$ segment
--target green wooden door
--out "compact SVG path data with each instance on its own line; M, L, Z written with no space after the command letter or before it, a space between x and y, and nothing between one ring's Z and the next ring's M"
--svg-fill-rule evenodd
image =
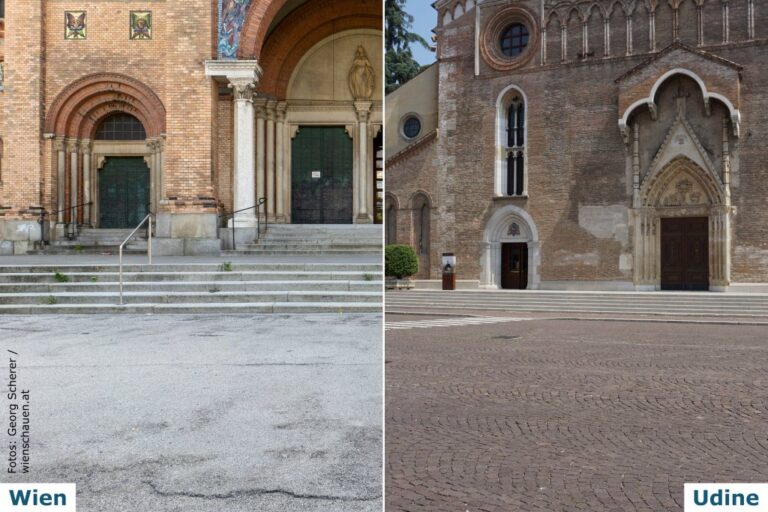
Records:
M297 224L351 224L353 220L353 149L352 142L344 127L301 126L296 137L292 140L292 223Z
M149 170L142 157L107 157L104 167L99 173L99 228L134 228L149 212L150 195Z

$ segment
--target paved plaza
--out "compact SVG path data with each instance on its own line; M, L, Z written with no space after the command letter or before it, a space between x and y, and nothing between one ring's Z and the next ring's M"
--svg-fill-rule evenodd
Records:
M369 512L381 510L382 421L381 314L335 315L266 315L56 316L0 317L4 382L8 377L8 357L18 358L18 389L31 389L31 472L17 481L78 483L78 512L146 511L161 512ZM8 418L2 415L3 447Z
M526 321L391 330L387 332L386 486L388 511L503 512L568 512L681 511L684 482L764 482L768 480L768 345L765 326L742 326L533 319ZM387 322L436 321L440 316L388 315Z

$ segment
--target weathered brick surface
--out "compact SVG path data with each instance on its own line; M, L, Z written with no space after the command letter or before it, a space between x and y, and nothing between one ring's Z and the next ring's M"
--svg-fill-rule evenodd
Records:
M582 208L632 207L632 174L627 172L631 149L625 143L617 124L623 107L643 95L629 92L619 106L623 83L615 81L640 64L645 66L632 78L647 97L655 80L675 66L693 68L712 89L728 97L741 112L741 137L731 139L734 178L730 187L737 212L733 218L732 282L767 282L768 274L768 215L760 208L768 194L762 150L768 143L763 133L766 122L765 65L768 53L765 28L756 23L756 39L747 41L747 35L731 34L732 42L694 48L714 55L714 59L676 49L673 61L653 60L638 25L647 32L646 14L641 9L633 16L634 54L626 57L626 25L611 37L611 57L605 59L601 24L594 24L602 37L588 39L595 55L581 62L575 57L581 47L581 21L576 36L569 30L566 62L560 63L560 30L556 20L568 20L567 12L550 14L546 63L542 65L540 43L534 43L536 55L527 66L510 72L497 72L480 59L480 76L475 76L474 34L475 10L437 29L439 65L439 136L430 153L416 152L412 157L404 156L387 173L387 190L403 206L417 186L425 186L434 199L435 225L432 231L433 253L454 252L458 253L461 279L480 279L483 229L494 212L511 203L524 209L534 218L541 240L541 277L543 281L615 281L632 283L632 271L619 263L632 254L632 231L630 223L628 246L611 237L597 236L580 222L579 213ZM497 113L495 108L501 91L513 84L526 94L528 105L527 153L528 198L493 197ZM722 137L714 116L725 116L722 105L713 99L712 121L703 116L695 128L700 139L714 142L705 148L718 160ZM720 12L708 0L703 5L705 42L722 42ZM657 17L657 51L672 42L671 10ZM695 16L682 18L680 41L696 47ZM481 24L498 10L513 4L503 3L482 9ZM542 20L540 1L515 2L524 6ZM652 138L660 143L669 126L660 122ZM743 67L740 81L734 68L717 62L720 57ZM407 240L406 225L398 216L398 232ZM742 23L738 9L730 11L732 23ZM659 147L644 147L646 162ZM438 2L440 21L449 2ZM432 278L438 278L438 268L433 264ZM699 98L688 104L699 109Z

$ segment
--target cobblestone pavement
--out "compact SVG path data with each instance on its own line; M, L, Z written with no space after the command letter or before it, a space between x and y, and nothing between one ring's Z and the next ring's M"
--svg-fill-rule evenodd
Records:
M681 511L684 482L764 482L768 480L768 344L765 326L727 326L644 323L551 321L538 320L505 324L393 331L387 332L386 490L387 511L471 511L556 512Z

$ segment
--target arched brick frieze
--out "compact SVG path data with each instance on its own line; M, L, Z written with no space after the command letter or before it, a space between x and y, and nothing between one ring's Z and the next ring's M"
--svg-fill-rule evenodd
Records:
M382 30L381 10L379 1L374 0L317 0L303 5L284 19L273 31L264 45L260 61L261 66L264 71L259 90L265 94L273 95L279 99L285 99L287 86L294 69L304 55L319 42L335 33L344 31L364 28Z
M144 126L148 137L157 137L165 132L165 109L162 102L151 89L139 81L124 75L108 73L86 76L67 86L55 99L48 112L45 124L45 132L56 136L86 139L90 139L101 120L110 114L116 112L124 112L132 114L140 120Z

